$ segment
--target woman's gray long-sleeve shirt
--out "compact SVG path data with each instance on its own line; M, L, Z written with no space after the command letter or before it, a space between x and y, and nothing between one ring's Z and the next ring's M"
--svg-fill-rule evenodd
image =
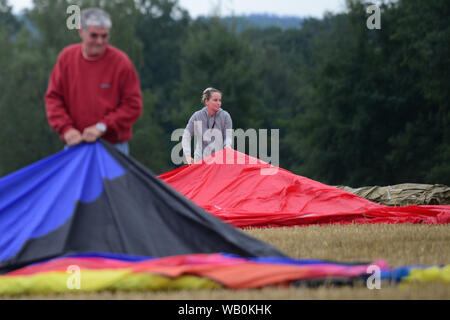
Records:
M191 138L195 136L194 143L195 147L194 152L194 160L197 161L217 151L221 150L226 146L232 146L232 120L230 114L226 111L220 108L212 117L208 112L206 106L204 108L194 113L189 120L184 132L182 140L182 144L184 155L191 155Z

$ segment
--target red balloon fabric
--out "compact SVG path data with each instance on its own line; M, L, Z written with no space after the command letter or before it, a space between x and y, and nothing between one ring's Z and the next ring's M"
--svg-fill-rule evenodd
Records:
M450 205L440 205L392 207L380 205L345 191L292 173L281 168L274 167L260 160L231 149L226 149L190 166L184 166L163 174L158 177L167 183L210 213L237 227L278 227L317 224L344 223L414 223L437 224L450 223Z

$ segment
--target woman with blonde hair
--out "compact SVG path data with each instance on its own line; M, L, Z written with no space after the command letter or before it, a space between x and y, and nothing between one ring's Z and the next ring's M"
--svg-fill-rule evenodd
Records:
M221 108L222 102L222 92L214 88L208 88L203 91L202 100L204 107L193 114L189 120L183 135L182 144L184 155L188 164L192 164L196 161L208 156L215 151L227 147L231 147L232 141L232 120L230 114ZM196 139L194 154L194 159L191 155L191 139L194 134L202 139Z

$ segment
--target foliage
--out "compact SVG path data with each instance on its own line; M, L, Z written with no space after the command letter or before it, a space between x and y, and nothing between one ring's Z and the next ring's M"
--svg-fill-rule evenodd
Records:
M415 0L383 1L381 5L382 30L370 30L366 28L368 1L348 0L346 13L326 14L322 19L304 18L300 28L256 27L249 25L244 29L240 19L199 18L193 21L176 0L53 0L34 0L34 7L20 19L13 16L6 0L0 0L0 148L0 177L60 150L64 145L47 124L43 98L51 70L62 47L79 41L78 31L66 29L67 6L74 3L83 7L100 6L112 15L113 25L111 43L128 54L135 65L140 77L144 103L144 113L134 128L131 150L133 156L159 174L175 167L170 160L171 149L177 142L170 141L172 131L185 126L191 114L202 107L200 97L204 88L212 86L223 91L223 107L232 115L234 128L280 129L280 166L301 175L330 184L358 186L375 184L384 185L408 182L450 184L450 110L449 106L450 26L447 21L450 9L446 0L425 1Z

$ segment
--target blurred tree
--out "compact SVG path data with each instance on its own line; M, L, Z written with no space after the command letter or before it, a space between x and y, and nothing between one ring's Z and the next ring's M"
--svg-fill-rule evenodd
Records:
M366 25L368 0L347 0L348 12L335 15L327 14L321 19L303 19L301 29L281 29L276 27L242 30L234 19L200 18L192 21L176 0L52 0L34 0L34 7L18 20L13 16L6 0L0 0L0 125L0 175L4 175L61 149L63 144L47 124L43 99L49 75L59 53L64 46L80 41L77 31L66 29L67 5L76 3L82 8L97 6L109 11L113 21L111 44L125 51L136 65L144 95L144 114L135 127L131 148L132 155L159 174L174 167L170 160L171 149L176 143L170 141L172 130L185 126L191 114L201 108L200 97L203 89L212 86L224 91L223 107L231 113L235 128L280 128L280 166L300 174L330 184L345 184L353 186L418 182L450 184L450 166L449 49L450 27L447 22L450 8L446 0L427 2L416 0L381 1L382 30L367 30Z
M141 77L144 88L169 88L173 90L180 78L180 56L182 44L186 36L189 23L189 17L188 13L177 5L177 1L171 0L140 0L137 5L140 13L136 23L136 34L139 40L143 43L143 47L145 51L143 58L143 63L140 69L142 74ZM170 91L164 93L167 94L172 92Z
M448 20L450 9L448 1L440 0L429 2L414 0L398 2L397 28L392 36L393 40L399 43L398 54L402 58L397 62L403 67L403 79L408 79L409 88L400 93L409 100L407 112L409 116L400 131L392 135L390 142L392 146L392 151L387 158L388 162L399 169L398 180L405 180L412 177L422 182L450 184L450 83L449 79L450 71L450 47L448 43L450 38L450 27Z
M43 93L46 89L48 75L47 71L51 64L48 57L42 54L39 48L40 44L33 37L27 29L23 28L8 47L9 54L5 75L5 81L2 85L2 95L0 99L0 146L1 153L0 162L1 175L11 172L40 159L54 152L58 147L58 138L52 131L47 123L43 102Z
M413 59L417 51L414 47L429 39L420 28L437 31L441 38L448 33L444 20L445 11L443 1L440 8L436 8L437 4L429 5L422 2L420 7L417 0L414 9L407 9L404 2L382 4L382 31L369 30L365 27L367 2L348 1L349 13L326 16L315 28L311 52L313 66L311 70L312 100L290 125L293 142L297 139L302 160L291 168L296 172L330 184L345 184L357 186L372 184L389 184L405 182L421 182L448 183L448 179L435 173L448 171L448 138L448 124L448 99L438 90L429 91L429 95L424 94L432 85L439 86L442 92L449 92L443 87L448 85L444 70L448 69L448 47L442 42L428 42L440 54L437 60L429 56L421 56L418 60ZM417 81L437 66L441 71L438 81ZM434 108L426 101L432 97L441 101ZM310 22L305 21L302 26L303 31L307 30ZM429 62L432 66L424 67L423 61ZM438 170L434 164L441 162L442 166ZM423 22L422 12L429 13ZM407 6L414 6L412 1Z
M139 155L139 160L145 164L157 173L162 173L175 167L170 158L171 150L171 133L175 128L172 123L171 110L177 108L178 103L177 92L180 80L180 59L182 44L186 36L190 21L189 14L178 6L178 1L170 0L138 0L137 5L139 13L136 24L136 36L143 44L143 56L139 71L143 90L147 91L144 97L144 115L135 128L136 138L132 140L132 147Z
M20 24L16 17L13 15L12 11L12 7L9 5L7 0L0 0L0 28L5 28L5 32L9 35L12 35L20 29Z
M132 156L137 159L156 174L160 174L166 172L169 166L170 151L163 147L168 143L162 139L167 139L167 134L164 133L163 129L158 122L157 111L155 106L156 102L156 96L148 89L143 91L144 110L143 114L134 127L134 134L130 144L130 151ZM170 142L170 135L168 139Z
M253 46L244 41L237 36L232 27L230 29L217 18L213 18L206 20L198 20L192 24L182 50L181 61L180 103L182 111L174 110L174 120L180 127L184 127L193 112L202 108L201 99L203 90L208 87L215 87L223 92L223 108L230 112L233 119L233 127L238 128L257 128L261 120L257 116L262 104L260 87L258 81L260 73L260 56Z
M297 168L303 160L298 149L299 144L293 119L304 111L306 107L312 100L310 79L311 69L310 53L311 29L307 26L311 25L312 19L308 19L309 23L301 29L293 29L283 30L277 27L262 29L248 29L242 32L242 36L246 41L250 41L256 46L264 57L258 62L261 72L261 76L254 80L261 83L261 98L265 107L258 111L258 115L262 120L262 128L280 129L280 166L289 169L293 167Z

